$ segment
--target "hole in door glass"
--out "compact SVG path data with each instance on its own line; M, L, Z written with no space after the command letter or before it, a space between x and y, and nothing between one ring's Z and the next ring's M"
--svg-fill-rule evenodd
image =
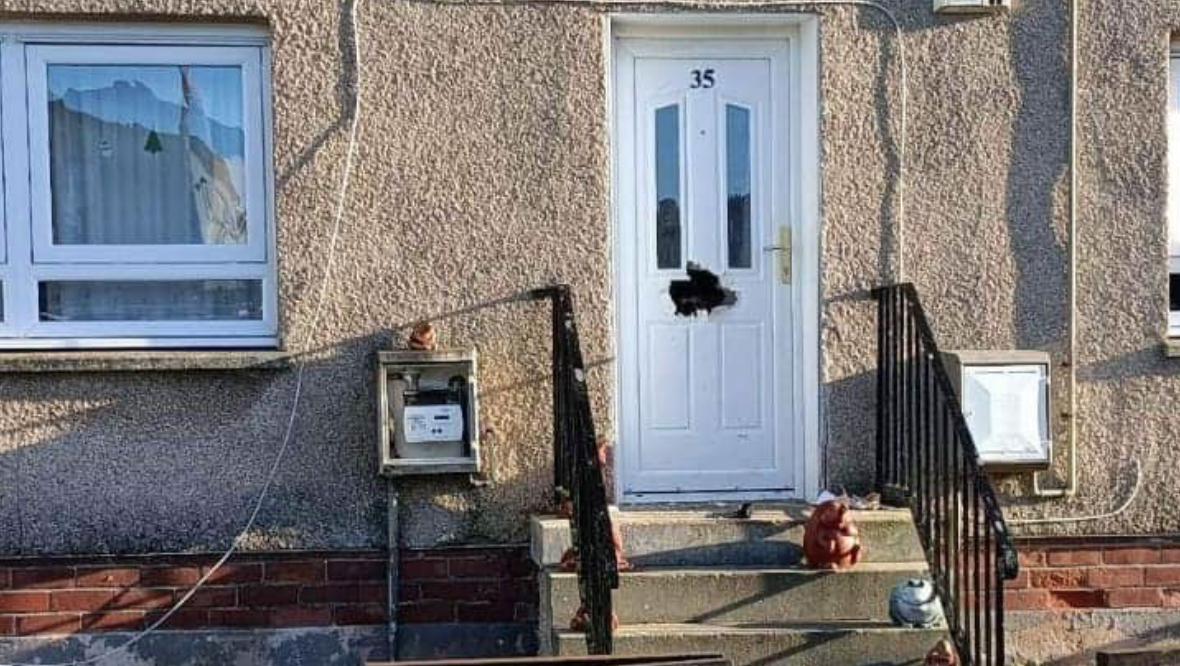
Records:
M679 105L668 105L655 110L655 169L656 191L656 218L655 222L657 265L658 269L677 268L681 267L680 170L680 130Z
M744 108L726 104L726 167L728 266L732 268L744 269L752 267L751 229L751 210L750 111Z

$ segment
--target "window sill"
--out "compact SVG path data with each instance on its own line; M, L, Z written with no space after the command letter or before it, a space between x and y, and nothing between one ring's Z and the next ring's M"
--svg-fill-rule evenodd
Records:
M1180 337L1175 337L1169 336L1164 339L1163 344L1163 348L1164 356L1168 358L1180 358Z
M0 352L0 373L32 373L127 372L156 372L286 370L292 366L295 355L289 352L269 350L135 351L119 350L115 351L40 351Z

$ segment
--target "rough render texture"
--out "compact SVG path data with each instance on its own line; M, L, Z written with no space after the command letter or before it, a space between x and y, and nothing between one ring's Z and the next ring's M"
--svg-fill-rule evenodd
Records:
M258 548L376 547L384 542L384 497L373 454L371 364L373 351L401 340L414 321L437 320L447 345L479 345L489 484L474 488L465 481L402 482L402 520L408 544L522 540L526 515L549 501L547 322L544 306L499 301L555 279L574 284L601 430L611 432L612 283L603 11L585 5L477 7L399 0L369 0L363 8L363 118L358 160L322 326L311 341L303 410L273 497L249 545ZM1064 350L1068 91L1066 0L1021 0L1011 13L973 18L935 18L926 1L888 1L902 21L910 67L906 264L922 293L944 347ZM0 381L0 551L7 553L200 550L225 545L241 524L275 450L291 399L294 373L10 375ZM1159 351L1166 315L1164 114L1169 31L1180 26L1180 2L1126 0L1084 4L1079 336L1081 492L1071 502L1008 501L1012 515L1057 515L1104 511L1121 500L1131 483L1132 459L1142 460L1149 492L1117 520L1052 528L1057 531L1158 532L1177 528L1177 504L1149 499L1180 491L1174 474L1180 449L1179 366ZM866 290L894 274L898 119L897 49L887 20L867 9L822 9L822 389L828 478L856 491L872 478L874 315ZM15 16L100 15L105 17L238 18L268 22L273 32L277 215L283 333L288 348L302 349L324 263L355 65L347 60L346 11L326 1L7 0L0 9Z

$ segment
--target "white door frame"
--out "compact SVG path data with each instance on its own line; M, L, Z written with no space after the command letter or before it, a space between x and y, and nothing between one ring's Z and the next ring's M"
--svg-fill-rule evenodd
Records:
M819 20L815 14L676 14L621 14L604 17L608 119L610 125L612 242L615 303L615 475L616 501L622 503L814 498L820 490L819 276L820 239L819 76L818 68ZM791 378L794 410L791 421L795 445L794 478L799 481L788 495L757 493L692 493L625 496L628 442L639 441L637 378L625 376L624 369L636 369L637 346L626 342L629 331L636 329L636 290L621 267L634 260L634 234L632 229L621 229L620 188L620 131L628 131L619 124L616 91L616 49L623 38L739 40L783 40L788 47L787 158L789 222L793 237L793 275L791 305L794 323L790 343L794 364Z

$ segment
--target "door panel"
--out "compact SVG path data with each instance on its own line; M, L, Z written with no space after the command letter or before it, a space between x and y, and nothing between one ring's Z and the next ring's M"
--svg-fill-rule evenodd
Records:
M622 358L635 360L621 371L634 373L639 398L635 441L624 441L624 493L718 493L749 491L788 491L794 487L790 416L793 411L790 381L782 381L782 373L791 371L790 289L777 283L774 249L778 220L785 215L785 173L773 173L786 161L773 159L776 148L782 145L783 114L774 107L775 69L772 56L718 55L708 42L671 44L676 56L631 58L619 79L633 82L632 109L622 115L634 123L619 135L633 138L620 148L620 159L631 161L634 183L621 190L632 193L620 232L635 249L622 282L634 288L636 334L623 334L638 347ZM670 293L671 282L687 280L689 267L708 270L732 296L733 301L693 316L678 314ZM694 46L705 55L694 57Z

